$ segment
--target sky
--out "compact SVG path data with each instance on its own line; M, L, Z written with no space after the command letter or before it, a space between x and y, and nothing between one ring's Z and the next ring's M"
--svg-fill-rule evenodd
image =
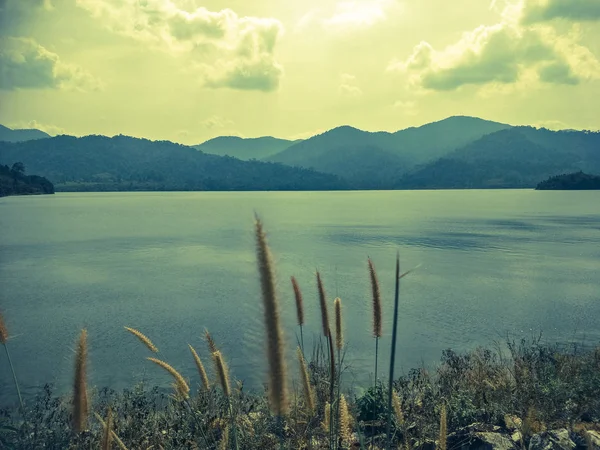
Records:
M340 125L349 125L368 131L393 131L458 115L469 115L516 125L531 125L551 128L600 129L600 0L250 0L0 0L0 124L15 128L37 128L54 135L118 134L196 144L221 134L254 137L268 135L291 139L305 138Z

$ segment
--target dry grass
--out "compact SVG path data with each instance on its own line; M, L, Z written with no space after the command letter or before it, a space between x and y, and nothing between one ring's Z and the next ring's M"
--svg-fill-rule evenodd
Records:
M342 316L342 305L341 300L339 297L334 300L335 315L336 333L336 347L339 353L343 346L343 339Z
M321 313L322 325L323 334L326 338L330 333L330 329L328 311L325 291L321 276L318 270L316 273L318 293Z
M204 389L210 389L210 383L206 371L202 362L195 349L189 344L187 344L193 356L196 366L198 370L202 385Z
M148 357L147 359L152 362L156 364L164 369L174 378L176 390L177 394L183 398L188 398L189 396L190 389L187 383L181 374L176 370L172 366L165 362L156 358Z
M296 307L297 323L301 328L304 324L304 312L303 299L301 291L296 278L292 275L291 281L294 293Z
M136 329L128 327L124 327L125 329L135 336L152 352L156 353L159 351L157 347L153 344L149 338L142 333Z
M284 357L284 341L283 332L280 321L279 305L276 293L274 273L272 259L261 221L257 217L256 222L256 251L263 301L263 310L266 333L266 341L269 369L269 395L271 407L274 413L278 415L283 415L287 413L288 407L286 369Z
M373 335L376 339L382 336L382 310L380 290L379 283L375 268L371 259L368 259L369 273L371 282L372 296L373 318Z
M75 359L75 371L73 389L73 403L72 422L73 430L77 433L81 433L86 429L89 410L88 405L87 380L87 329L82 329L78 342Z
M6 344L8 340L9 334L8 335L8 330L5 323L2 312L0 310L0 343L2 344Z
M306 406L311 415L313 415L315 411L315 405L314 392L311 385L310 378L307 368L306 362L299 346L296 353L299 362L300 370L300 374L302 381L303 393Z
M217 374L220 384L224 393L227 397L231 396L230 382L229 377L228 368L226 364L220 351L217 351L212 354L215 366L215 370Z

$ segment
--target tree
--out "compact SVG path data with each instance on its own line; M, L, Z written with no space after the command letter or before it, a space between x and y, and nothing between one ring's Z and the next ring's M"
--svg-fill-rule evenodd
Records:
M21 162L15 162L12 167L11 169L12 171L17 173L24 174L25 172L25 167L23 163Z

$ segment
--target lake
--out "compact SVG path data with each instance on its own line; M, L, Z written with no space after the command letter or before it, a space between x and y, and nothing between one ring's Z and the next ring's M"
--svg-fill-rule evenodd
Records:
M46 381L66 393L71 383L75 342L82 327L88 328L90 385L120 389L145 381L169 388L169 375L146 360L149 351L122 327L135 327L151 338L160 350L159 355L197 385L197 372L187 344L193 344L208 367L210 359L201 334L208 327L230 365L231 374L253 389L264 383L266 366L260 291L254 254L253 215L255 210L263 219L275 261L290 361L296 343L295 308L289 276L295 275L303 291L306 311L305 345L310 349L321 328L314 270L322 272L331 307L336 296L342 297L349 368L345 378L350 384L364 385L372 379L374 343L371 333L371 305L367 257L374 259L383 293L384 315L380 373L387 373L391 327L395 254L399 250L403 269L419 268L401 281L397 373L406 373L410 368L437 363L443 349L466 350L505 341L506 337L530 339L541 332L546 341L598 343L600 339L600 191L570 192L521 190L443 191L117 193L62 193L50 196L0 198L0 306L12 337L9 346L24 395L34 395ZM0 356L0 401L4 406L16 400L4 351ZM289 369L297 380L297 365L292 362Z

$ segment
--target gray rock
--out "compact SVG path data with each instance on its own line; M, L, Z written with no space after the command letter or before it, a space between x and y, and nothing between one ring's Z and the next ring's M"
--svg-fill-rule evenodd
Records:
M554 430L537 434L532 437L529 444L529 450L573 450L577 445L571 440L568 429L560 429L558 430Z
M455 450L515 450L518 448L512 440L507 436L501 433L484 431L480 432L453 434L448 436L448 448Z

